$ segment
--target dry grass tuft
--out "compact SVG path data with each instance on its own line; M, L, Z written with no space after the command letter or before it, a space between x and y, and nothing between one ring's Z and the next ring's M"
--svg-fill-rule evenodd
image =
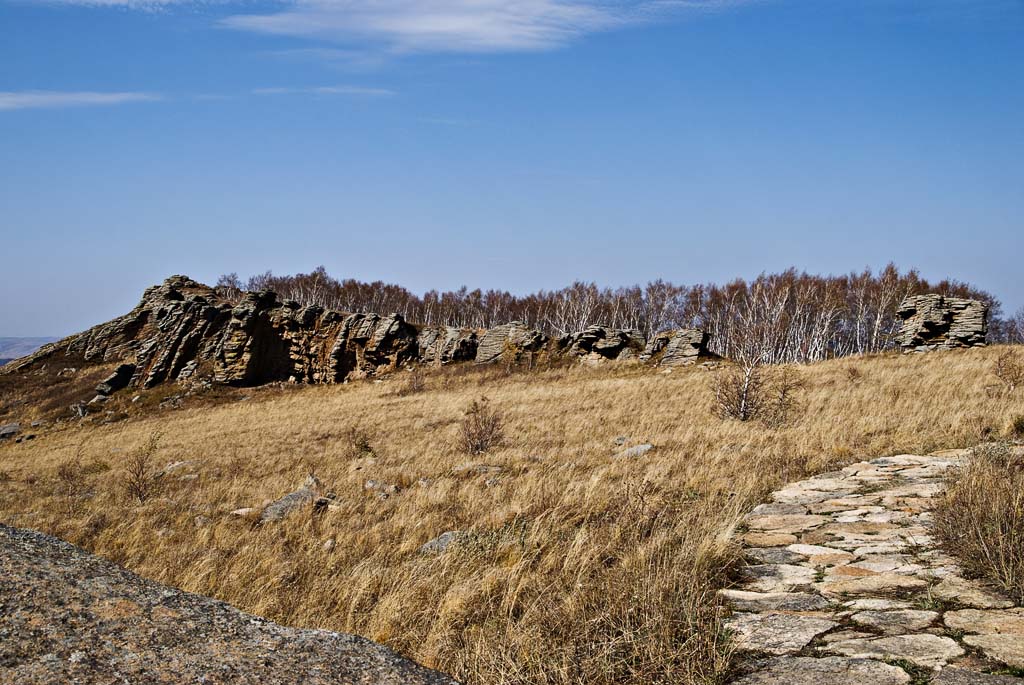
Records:
M34 441L0 446L0 467L11 479L0 483L0 521L53 533L156 580L224 600L283 623L359 633L472 685L613 685L667 682L691 684L720 682L729 667L729 645L720 628L715 592L737 560L729 537L745 512L784 483L864 457L972 446L1004 432L1014 417L1024 415L1024 394L987 393L991 367L1005 347L921 355L850 358L797 368L799 407L779 427L716 418L710 372L697 366L664 371L640 366L548 367L514 371L465 365L426 371L425 390L401 397L393 391L400 374L381 383L247 390L251 398L172 411L45 432ZM337 493L336 506L318 516L301 511L278 523L256 526L231 511L276 499L301 484L313 463L326 491ZM121 477L134 449L159 430L164 437L153 450L151 466L187 460L190 464L161 476L160 490L140 503L124 498ZM505 437L468 461L461 438L466 409L485 394ZM62 462L78 456L89 496L68 514L57 489L48 487ZM638 459L615 459L617 436L658 446ZM458 542L442 553L420 554L419 547L446 531L459 531ZM386 496L364 487L369 479L394 488Z
M1014 597L1018 603L1024 602L1024 452L1011 448L1007 443L991 443L972 450L972 459L950 486L935 515L935 527L940 538L969 573L990 579Z

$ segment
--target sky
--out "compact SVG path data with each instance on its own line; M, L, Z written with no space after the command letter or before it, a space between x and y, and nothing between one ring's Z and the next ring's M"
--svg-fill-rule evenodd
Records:
M0 0L0 336L66 335L129 311L146 287L179 272L212 284L220 273L298 272L324 265L333 276L397 282L417 292L467 286L527 292L582 280L615 287L661 278L679 283L722 282L792 267L832 275L894 262L931 278L955 277L992 291L1010 312L1024 306L1024 0L279 0Z

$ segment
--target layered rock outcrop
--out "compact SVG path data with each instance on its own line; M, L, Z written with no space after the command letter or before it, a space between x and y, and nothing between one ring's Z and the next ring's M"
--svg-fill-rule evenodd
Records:
M183 276L174 276L146 290L140 303L128 314L40 349L35 354L9 364L0 373L19 373L58 359L63 363L120 364L96 389L102 399L124 388L150 388L165 382L214 383L235 386L250 386L279 381L320 384L377 376L413 363L440 365L472 361L479 364L536 362L541 359L566 358L594 362L634 359L648 360L665 365L687 363L706 353L707 336L701 331L668 331L648 343L639 332L592 325L579 333L555 339L519 321L484 330L412 325L396 314L345 313L278 299L272 291L249 292L238 302L226 301L213 289Z
M478 336L477 331L470 329L451 328L440 326L426 326L421 329L417 339L419 351L419 360L423 363L441 365L458 362L475 360L478 349Z
M563 338L561 344L566 353L585 361L624 360L637 358L643 350L646 342L639 330L623 330L594 325L587 328L583 331Z
M347 683L365 685L457 685L448 677L420 666L367 639L342 633L285 627L242 612L222 602L170 588L139 577L114 564L47 535L0 525L0 682L33 685L62 683L261 683L266 685Z
M904 351L925 351L986 345L988 306L979 300L947 297L937 294L927 294L907 297L896 313L904 321L896 339Z
M475 358L476 363L480 364L493 363L503 359L516 361L524 355L544 351L551 339L546 335L522 322L512 322L486 330L480 339Z
M653 363L660 366L676 366L693 363L700 357L707 354L707 345L709 337L707 333L698 329L676 329L656 334L645 346L640 356L641 361Z

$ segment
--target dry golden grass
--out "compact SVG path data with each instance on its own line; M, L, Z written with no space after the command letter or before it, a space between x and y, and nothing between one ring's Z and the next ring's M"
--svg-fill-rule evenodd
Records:
M957 556L960 563L970 573L988 578L1012 596L1017 603L1024 603L1024 453L1004 443L991 443L972 449L972 459L950 485L936 512L935 521L936 531L946 547Z
M715 683L728 671L730 654L714 595L736 561L729 537L742 514L783 483L863 457L968 446L991 439L1024 411L1024 398L992 389L991 367L1000 349L838 360L795 369L802 382L799 416L780 428L716 418L710 371L697 367L668 372L633 366L561 369L506 375L497 369L430 371L422 390L409 395L400 374L380 383L257 391L249 401L168 411L111 424L54 431L31 442L0 447L0 521L54 533L156 580L219 598L284 623L357 632L472 684ZM278 524L258 525L229 513L235 508L260 505L297 487L311 469L339 497L341 508L315 517L308 509ZM197 466L162 477L160 491L141 504L126 497L122 484L129 457L159 431L156 464L193 459ZM469 404L483 396L502 415L503 441L483 456L460 452L460 422ZM444 554L418 554L420 545L448 530L468 531ZM614 459L617 435L657 446L639 459ZM69 493L66 463L77 459L84 482ZM403 488L385 499L364 485L369 479ZM466 463L501 466L500 473L457 468ZM197 480L179 480L178 473L198 472Z

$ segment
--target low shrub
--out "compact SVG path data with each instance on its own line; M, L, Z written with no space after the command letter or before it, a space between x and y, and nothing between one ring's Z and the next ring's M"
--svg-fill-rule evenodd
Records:
M485 396L478 401L474 400L466 411L460 426L460 449L469 454L480 454L486 452L503 441L503 420L500 412L490 406Z

